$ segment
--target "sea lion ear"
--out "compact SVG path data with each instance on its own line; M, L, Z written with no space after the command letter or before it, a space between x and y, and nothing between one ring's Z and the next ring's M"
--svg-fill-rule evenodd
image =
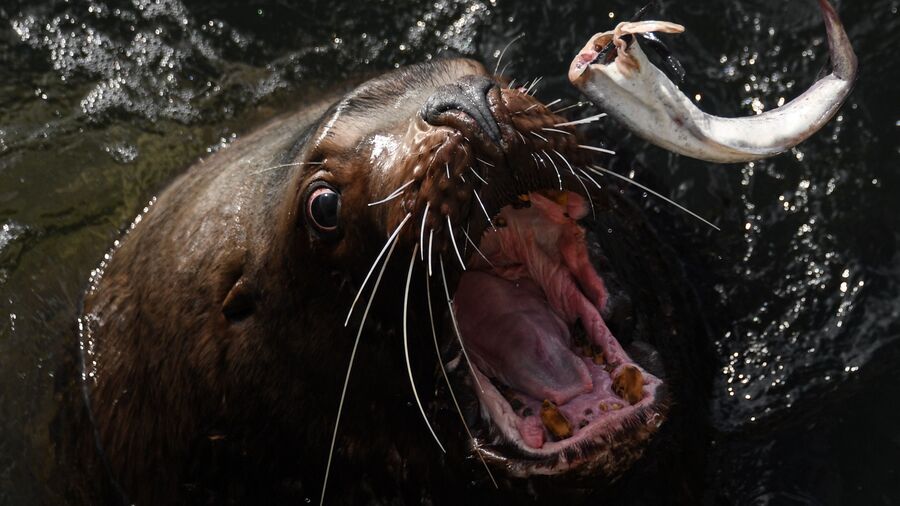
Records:
M232 323L240 321L252 314L255 308L252 285L244 274L244 268L246 257L246 251L238 250L227 257L222 265L221 293L226 292L222 304L222 313L227 320Z
M222 314L231 322L236 322L244 319L252 314L255 308L251 289L245 278L241 277L234 284L224 299L222 306Z

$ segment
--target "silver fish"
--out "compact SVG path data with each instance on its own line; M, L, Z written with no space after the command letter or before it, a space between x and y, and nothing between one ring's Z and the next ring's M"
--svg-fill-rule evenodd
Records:
M825 0L818 0L826 25L833 72L819 80L803 94L783 106L758 115L740 118L723 118L704 113L659 69L648 60L636 37L625 36L653 32L680 33L685 29L680 25L663 21L622 22L613 30L594 35L572 62L568 75L571 82L595 104L646 140L667 150L687 156L716 163L734 163L751 161L777 155L799 144L821 128L834 116L851 91L857 72L857 60L846 33L833 7ZM601 50L612 42L614 46L614 59L602 57Z

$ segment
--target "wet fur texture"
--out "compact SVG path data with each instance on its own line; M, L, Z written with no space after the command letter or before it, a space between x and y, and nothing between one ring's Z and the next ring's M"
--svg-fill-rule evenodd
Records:
M85 299L84 323L88 375L89 409L77 393L71 394L78 433L71 456L85 469L85 483L73 486L72 502L160 504L181 503L292 503L318 499L340 388L358 321L345 328L342 323L362 276L383 242L387 219L380 211L344 216L352 222L335 248L313 242L301 216L303 185L316 169L257 171L295 160L312 143L313 133L335 102L329 100L276 120L191 168L172 183L123 239ZM611 485L550 479L502 480L500 490L491 489L477 460L469 455L465 436L435 374L435 356L428 339L413 339L411 353L423 400L449 447L446 456L439 453L423 425L411 398L399 336L404 254L391 263L364 333L341 423L327 502L335 504L394 504L547 501L653 502L660 497L688 503L703 465L706 397L711 372L705 329L678 262L656 236L639 209L613 191L603 196L604 208L589 229L606 261L598 271L611 270L619 291L631 300L631 338L650 342L660 353L670 391L670 417L636 466ZM439 63L404 70L376 83L376 93L348 97L354 119L365 122L381 99L442 71ZM412 336L429 336L421 303L412 309ZM357 159L339 178L350 181L366 164ZM347 190L342 198L368 202L372 196Z

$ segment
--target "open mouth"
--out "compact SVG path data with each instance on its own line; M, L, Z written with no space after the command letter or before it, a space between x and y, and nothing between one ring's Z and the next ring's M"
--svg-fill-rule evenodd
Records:
M489 422L487 444L475 445L485 458L503 463L513 475L557 474L573 470L590 471L601 465L620 469L624 455L615 455L615 448L641 446L663 421L659 389L663 382L631 359L608 328L602 316L608 297L604 283L590 262L584 231L577 222L589 212L586 200L572 191L537 191L520 196L516 205L504 206L484 234L466 272L461 277L454 299L456 324L471 367L472 385L480 404L482 419Z

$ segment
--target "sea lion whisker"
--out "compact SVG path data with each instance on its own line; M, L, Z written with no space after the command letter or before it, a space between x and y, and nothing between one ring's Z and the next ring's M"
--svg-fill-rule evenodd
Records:
M572 121L555 124L554 127L569 126L585 124L591 123L600 120L608 115L605 113L601 113L599 114Z
M527 144L527 142L525 138L522 134L522 133L517 130L516 129L516 133L520 138L523 144Z
M455 408L459 416L465 430L474 447L477 443L468 426L459 404L442 359L434 322L434 315L431 296L429 279L426 272L425 280L427 304L432 335L439 366ZM499 488L493 475L483 456L480 452L476 452L495 488Z
M462 173L461 172L458 176L464 184L465 182L466 184L466 181Z
M472 245L477 253L489 264L492 269L496 268L485 255L471 238L466 230L464 233L468 243Z
M573 169L572 173L578 181L584 190L585 194L587 197L591 208L592 216L596 219L596 212L594 203L586 185L584 183L580 176L577 175Z
M398 188L389 194L388 196L381 200L369 203L368 206L374 206L385 203L401 195L403 190L415 182L415 180L411 180L402 185Z
M477 161L478 161L490 167L495 167L495 165L494 164L483 159L479 157L475 157Z
M493 74L496 76L500 64L505 53L509 48L512 45L523 37L524 37L525 33L524 32L514 38L506 44L506 45L501 51L498 57Z
M563 183L561 174L558 169L555 163L546 151L542 149L542 151L547 157L550 161L556 174L558 179L559 189L561 192L563 189ZM539 157L540 155L534 154Z
M512 90L516 80L515 78L511 80L508 86L508 89Z
M355 297L344 323L345 328L347 326L357 303L367 283L381 258L396 239L399 233L411 217L412 213L408 213L388 239L373 263L368 272Z
M587 188L584 183L576 173L574 168L568 160L557 150L553 149L552 151L564 162L569 169L573 176L575 176L583 188L588 199L591 207L593 217L596 218L596 212L593 200ZM552 157L548 154L548 159L549 157L552 163Z
M576 169L585 177L587 177L598 189L602 191L602 186L592 177L587 172L580 168Z
M578 107L582 107L588 103L580 100L578 103L572 104L569 105L556 110L551 110L551 113L558 114L567 110Z
M606 174L618 178L646 191L687 213L718 231L722 231L719 227L690 210L670 199L632 179L609 170L599 166L594 165L589 167L599 174L602 175Z
M542 105L538 103L535 103L525 109L513 112L512 115L517 115L525 113L533 109L539 105Z
M420 239L419 243L421 246L420 253L420 257L423 262L424 260L424 252L425 248L424 237L424 231L430 205L430 201L426 201L426 206L424 211L420 231Z
M544 127L542 127L541 130L544 131L562 134L571 136L575 135L571 132L554 128Z
M446 216L448 225L449 233L453 247L463 271L465 271L466 267L459 250L457 245L453 231L453 226L449 215Z
M448 180L451 179L449 167L449 163L447 162L445 162L445 167L446 175Z
M468 236L468 232L470 229L470 220L467 220L466 226L465 229L460 228L464 233L467 238ZM463 256L467 255L468 251L468 242L464 241L463 244Z
M334 448L339 427L339 424L353 366L358 347L368 314L381 280L395 248L399 241L396 240L396 234L406 222L406 218L404 220L397 228L389 240L390 248L376 278L372 293L366 305L354 343L351 353L350 360L345 377L336 418L325 471L319 505L323 506ZM412 215L408 214L407 219Z
M462 339L455 313L452 300L450 297L442 255L439 255L439 266L440 266L444 290L448 307L450 314L453 327L461 348L464 357L474 379L479 389L483 394L484 390L479 380Z
M428 275L431 276L432 274L432 259L433 243L433 239L434 229L433 228L429 231L428 254Z
M479 175L474 169L474 168L470 166L469 169L473 174L478 179L485 185L487 185L488 184L486 180Z
M525 91L525 95L530 94L530 93L534 88L537 84L539 82L543 79L543 76L539 76L539 77L535 79Z
M488 222L494 231L498 230L497 229L492 220L485 207L481 198L477 191L473 189L473 193L475 196L483 212L486 217Z
M281 168L297 166L302 165L320 165L325 163L322 161L318 161L316 162L297 162L293 163L281 164L270 167L251 173L252 175L256 175L273 170Z
M416 245L411 256L406 282L404 295L403 310L403 323L402 327L403 333L403 341L405 361L413 394L423 419L431 434L443 453L447 453L445 449L434 430L426 415L417 391L413 375L409 356L408 335L408 320L409 292L415 258L418 250L418 245Z
M545 137L533 131L528 132L532 135L545 142L545 143L549 143L549 140Z
M578 147L582 149L594 151L606 154L615 155L616 153L615 151L603 148L596 147L592 146L584 145L579 144Z
M500 71L499 73L495 73L495 77L502 77L505 73L509 66L512 62L507 62Z
M554 105L562 101L562 98L558 98L546 104L544 104L545 108L549 108L548 109Z

